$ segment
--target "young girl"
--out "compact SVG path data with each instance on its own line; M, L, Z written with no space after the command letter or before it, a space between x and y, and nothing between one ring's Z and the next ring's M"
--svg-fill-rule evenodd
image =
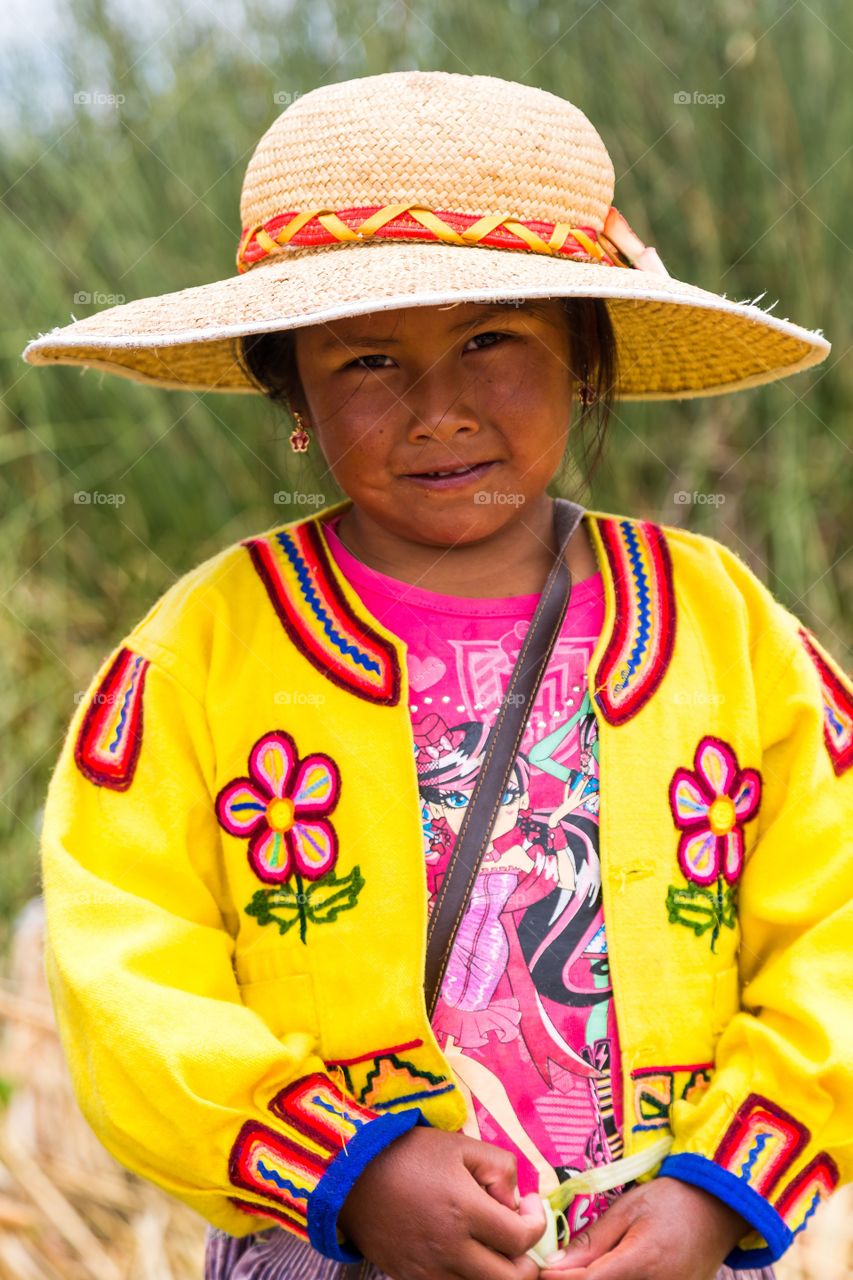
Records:
M405 71L324 87L297 99L264 134L245 174L237 277L111 309L34 340L26 359L90 365L163 386L264 392L294 412L293 450L318 450L346 499L229 546L174 584L104 660L72 721L48 791L42 845L49 985L81 1108L103 1143L123 1164L193 1207L209 1222L206 1280L361 1275L472 1280L708 1280L721 1269L763 1269L779 1258L851 1167L847 859L853 753L853 685L814 635L720 542L676 527L565 504L576 523L566 554L573 588L458 930L432 1018L423 999L427 925L556 547L554 482L570 433L605 427L610 400L719 394L787 375L821 360L830 348L821 335L673 279L612 206L613 168L600 137L575 106L541 90L488 77ZM576 1177L567 1248L546 1259L544 1196Z

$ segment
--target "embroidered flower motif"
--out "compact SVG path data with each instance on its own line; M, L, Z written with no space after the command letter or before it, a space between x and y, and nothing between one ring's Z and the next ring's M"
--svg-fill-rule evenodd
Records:
M258 738L249 755L249 776L237 777L223 787L216 797L216 814L221 825L233 836L249 838L248 859L257 876L267 884L281 884L296 874L314 882L332 870L338 857L337 832L326 817L334 808L340 793L340 773L333 759L322 753L310 754L300 761L292 735L277 729Z
M736 882L742 872L744 849L743 824L757 813L761 794L761 775L752 768L740 769L733 749L721 739L705 735L695 750L693 771L680 767L673 774L669 791L670 806L675 824L682 832L677 853L679 865L685 877L697 885L707 886L714 883L721 874L730 886Z
M706 734L700 741L694 755L694 770L678 767L672 777L669 790L669 802L675 826L681 830L677 853L679 866L688 882L686 886L669 885L666 902L669 921L689 928L698 937L709 934L712 953L723 928L735 929L737 918L734 887L742 872L744 859L743 825L758 811L762 786L760 772L750 768L740 769L733 748L721 739Z

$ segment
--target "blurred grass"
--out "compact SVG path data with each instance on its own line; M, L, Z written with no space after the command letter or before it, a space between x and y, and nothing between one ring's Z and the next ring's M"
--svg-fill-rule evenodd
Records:
M850 497L850 236L847 200L853 102L848 94L853 14L841 3L715 3L690 9L653 0L625 5L527 0L375 6L326 0L244 4L179 17L157 3L121 21L103 0L72 0L63 7L64 30L0 55L12 122L0 147L6 304L1 343L0 513L4 595L0 613L3 867L0 883L0 951L13 913L37 888L36 842L43 791L77 697L106 653L178 575L228 543L306 510L274 505L276 490L297 488L340 497L313 457L293 458L286 425L262 399L161 391L92 371L24 366L19 353L33 335L116 302L163 293L233 274L241 179L254 145L284 105L273 98L343 79L408 67L491 74L539 85L577 102L601 132L617 170L616 203L644 240L657 246L671 274L735 298L780 299L774 312L823 331L835 345L825 364L774 386L706 400L617 406L605 461L592 488L577 495L589 505L681 524L719 538L737 551L847 666L852 572L847 515ZM726 95L722 106L674 104L677 91ZM122 494L122 506L74 503L80 490ZM77 92L123 94L121 107L76 104ZM724 495L721 505L674 503L678 490ZM75 304L77 292L121 296Z

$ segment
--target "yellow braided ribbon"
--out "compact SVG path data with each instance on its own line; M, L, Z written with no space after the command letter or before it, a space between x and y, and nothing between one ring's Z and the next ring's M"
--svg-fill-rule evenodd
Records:
M447 223L433 210L415 203L400 203L385 206L375 211L356 228L349 227L334 210L319 208L298 213L272 237L261 224L247 228L241 239L237 255L237 268L242 272L254 264L246 261L245 254L252 239L269 255L287 247L304 226L314 219L339 242L354 242L376 236L389 223L407 213L429 231L437 240L456 245L476 245L497 229L503 228L515 235L531 251L550 255L559 254L570 235L592 260L620 266L626 265L615 258L610 261L601 246L585 231L565 223L556 223L546 241L524 223L509 215L493 214L483 216L462 231L458 231ZM406 239L405 231L399 230L387 234L389 238Z

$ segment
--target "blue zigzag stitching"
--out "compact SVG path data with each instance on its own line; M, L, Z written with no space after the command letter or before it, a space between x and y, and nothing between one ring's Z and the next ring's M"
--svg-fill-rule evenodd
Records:
M311 583L307 567L298 551L284 532L280 532L276 537L293 566L299 580L304 596L316 615L331 642L339 648L343 654L351 656L356 664L378 673L380 668L378 663L361 652L354 646L346 641L334 627Z
M650 607L647 577L643 568L635 531L627 520L619 525L625 537L637 587L639 599L639 628L636 640L628 660L628 665L621 683L615 686L617 692L626 688L646 649L651 629Z
M137 656L131 681L125 696L123 702L114 740L109 746L108 750L113 751L120 739L124 724L126 713L127 703L133 692L135 685L138 673L142 660L141 656Z
M259 1159L257 1169L265 1180L274 1182L278 1187L289 1191L296 1197L302 1198L307 1200L308 1196L308 1192L304 1189L297 1186L288 1180L283 1178L273 1169L267 1168Z
M353 1124L355 1128L359 1129L366 1123L365 1119L348 1113L347 1111L339 1109L318 1094L311 1097L312 1102L322 1109L324 1109Z
M764 1133L757 1135L755 1142L750 1150L747 1160L743 1164L741 1169L740 1178L747 1181L754 1165L762 1150L769 1140L770 1135Z
M409 1105L413 1102L429 1097L437 1096L456 1088L455 1084L450 1083L440 1088L431 1090L425 1090L401 1096L385 1101L377 1101L372 1104L374 1110L384 1110L397 1105L405 1104Z
M839 736L844 731L844 725L841 720L835 716L832 706L825 699L824 704L824 709L831 726Z
M792 1235L795 1236L805 1229L809 1220L813 1216L821 1201L820 1195L816 1192L813 1197L811 1204L804 1217L800 1225L793 1231Z

